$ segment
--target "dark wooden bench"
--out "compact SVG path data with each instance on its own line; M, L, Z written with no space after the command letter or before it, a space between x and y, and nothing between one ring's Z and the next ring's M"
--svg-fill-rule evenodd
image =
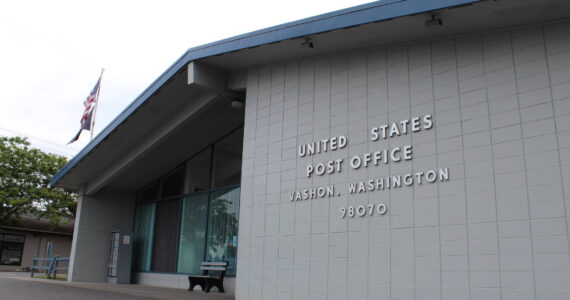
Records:
M226 261L224 262L202 262L200 269L203 273L202 275L188 275L189 285L189 291L193 290L195 286L199 285L205 293L209 293L212 287L217 287L219 292L224 293L223 280L229 263Z

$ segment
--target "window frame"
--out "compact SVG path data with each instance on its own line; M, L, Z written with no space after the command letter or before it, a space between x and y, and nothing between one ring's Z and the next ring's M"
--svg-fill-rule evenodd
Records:
M182 208L184 197L202 193L208 193L208 199L207 210L208 216L206 219L206 237L208 234L211 194L217 191L241 187L241 179L239 184L230 185L226 186L213 188L213 183L215 156L215 146L223 140L241 130L244 130L244 123L237 127L213 142L191 155L173 168L162 174L145 186L136 192L136 198L134 211L133 228L133 233L135 223L137 207L140 205L178 199L180 208L177 216L178 220L177 237L177 242L175 260L174 264L176 267L174 272L152 271L154 246L154 237L156 228L157 214L154 214L153 230L153 236L151 254L149 263L151 271L141 271L134 263L131 267L132 271L142 273L175 274L183 274L188 275L188 273L182 273L177 270L180 246L180 237L182 222ZM190 192L186 190L186 184L188 174L187 165L190 160L206 151L210 151L210 166L208 186L207 190L195 192ZM166 197L162 197L162 192L163 180L167 177L180 169L184 169L184 179L182 185L182 194ZM158 183L158 198L144 201L140 199L143 192ZM204 260L206 260L206 253L208 245L207 240L204 244ZM237 225L239 230L239 209ZM243 134L242 136L242 148L243 146ZM238 254L236 248L236 260ZM243 161L243 152L242 154L242 163ZM235 277L235 275L231 275L230 277ZM241 199L238 201L241 203Z
M2 237L0 240L0 265L4 266L20 266L22 265L22 261L24 249L25 245L26 237L25 235L6 233L2 232L4 233L0 233ZM4 264L1 259L3 252L3 247L4 243L10 243L22 245L19 254L19 262L17 265L15 264ZM4 238L6 235L22 237L23 241L21 242L5 241Z

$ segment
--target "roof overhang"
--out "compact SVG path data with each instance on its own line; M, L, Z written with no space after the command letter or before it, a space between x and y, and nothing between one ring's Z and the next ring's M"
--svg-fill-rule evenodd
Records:
M106 186L125 190L136 189L147 183L149 179L145 174L162 174L171 169L194 153L208 146L208 144L243 124L243 109L239 110L232 108L230 101L241 96L238 92L225 89L227 79L225 73L198 62L192 62L184 69L177 73L136 110L78 163L74 165L70 172L60 180L57 185L65 188L76 189L83 187L83 193L92 194Z
M23 232L35 233L39 233L56 235L73 236L73 232L54 231L48 230L34 229L18 227L8 226L1 226L0 228L7 230Z
M88 185L87 192L95 192L108 182L100 178L113 178L129 169L146 154L166 143L172 134L189 123L208 107L227 96L227 78L231 73L261 64L348 50L440 38L461 34L466 34L563 19L570 17L570 2L563 0L505 0L493 1L463 0L386 0L358 6L253 32L190 49L158 78L91 142L74 157L52 180L51 185L75 189ZM202 71L194 69L198 73L188 74L188 67L191 62L209 64L202 78L209 78L206 85L194 84L192 77ZM443 20L443 26L427 28L425 23L434 14ZM315 47L306 47L307 38L311 40Z

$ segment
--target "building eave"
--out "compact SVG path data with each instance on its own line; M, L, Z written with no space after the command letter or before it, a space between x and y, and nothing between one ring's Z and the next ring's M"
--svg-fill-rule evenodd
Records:
M35 233L39 233L55 235L69 236L73 236L73 232L69 232L54 231L46 230L34 229L18 227L7 226L3 226L0 228L7 230L23 232Z

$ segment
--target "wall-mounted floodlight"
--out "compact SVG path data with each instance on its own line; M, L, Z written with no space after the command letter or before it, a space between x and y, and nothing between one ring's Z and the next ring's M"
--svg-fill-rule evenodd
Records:
M308 38L307 37L303 43L301 43L302 48L303 47L312 48L314 48L314 44L312 40Z
M236 100L232 100L230 104L232 108L237 109L242 108L243 106L243 102Z
M437 17L435 14L431 14L431 19L425 21L425 27L428 28L434 28L439 27L443 25L442 19Z

